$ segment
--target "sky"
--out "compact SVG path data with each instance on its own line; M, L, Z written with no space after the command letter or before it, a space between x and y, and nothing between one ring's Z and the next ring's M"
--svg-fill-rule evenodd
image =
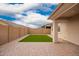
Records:
M53 22L50 20L48 20L48 18L51 14L56 8L58 4L56 3L0 3L0 19L3 20L14 22L14 23L26 26L26 27L35 28L39 28L47 24L49 24Z

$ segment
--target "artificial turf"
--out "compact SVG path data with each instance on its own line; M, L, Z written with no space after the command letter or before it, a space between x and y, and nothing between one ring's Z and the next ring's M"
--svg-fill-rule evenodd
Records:
M18 42L52 42L52 38L47 35L30 35L21 40Z

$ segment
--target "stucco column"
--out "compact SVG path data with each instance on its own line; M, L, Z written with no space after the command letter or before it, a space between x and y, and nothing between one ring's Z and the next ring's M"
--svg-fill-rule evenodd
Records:
M53 40L55 42L53 43L58 42L58 24L55 19L54 21L53 19Z

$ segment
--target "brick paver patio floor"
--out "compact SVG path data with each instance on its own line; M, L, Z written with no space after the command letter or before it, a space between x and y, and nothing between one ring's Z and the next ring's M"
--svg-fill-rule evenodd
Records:
M3 56L51 56L58 55L56 56L61 55L79 55L79 46L72 44L68 42L52 43L53 42L18 42L18 40L15 40L11 42L0 46L0 55Z

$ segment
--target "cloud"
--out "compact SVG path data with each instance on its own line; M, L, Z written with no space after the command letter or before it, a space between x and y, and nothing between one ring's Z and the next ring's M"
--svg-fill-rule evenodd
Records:
M43 26L47 24L49 24L53 21L49 20L47 20L48 16L46 16L36 13L27 13L27 17L26 15L23 19L14 21L12 21L18 24L26 26L32 28L41 28L39 27Z
M15 21L11 21L13 22L20 25L26 26L26 24L20 20L13 20Z
M23 12L26 8L26 10L33 7L37 6L39 4L29 3L25 4L27 3L20 4L14 3L0 3L0 18L2 18L6 20L11 20L12 21L17 19L21 19L24 15L26 16L24 12Z
M32 7L37 6L39 4L29 3L19 4L15 4L13 5L4 3L0 3L0 11L8 12L17 13L18 13L26 9L28 9Z
M38 3L40 4L36 6L36 7L28 9L27 11L26 9L26 12L30 11L31 12L38 13L43 15L47 15L46 16L51 14L51 12L53 12L57 6L59 4L47 3Z
M57 4L51 3L53 4L49 3L26 3L28 4L24 3L22 4L14 3L1 3L0 6L0 15L9 16L11 19L12 17L17 19L21 19L25 16L27 16L27 13L35 13L40 14L45 16L49 16L54 9L56 8ZM14 18L14 20L15 20L15 19Z
M36 3L24 3L24 4L5 4L5 3L2 3L0 4L0 10L1 11L0 14L2 18L2 15L8 15L4 17L7 18L9 17L9 19L12 19L13 18L14 20L11 21L18 24L23 25L27 27L30 27L30 28L40 28L42 26L46 25L46 24L50 24L52 22L51 20L47 20L47 19L49 16L55 9L57 7L57 4L53 4L53 3L38 3L37 5ZM15 20L16 19L16 20Z

